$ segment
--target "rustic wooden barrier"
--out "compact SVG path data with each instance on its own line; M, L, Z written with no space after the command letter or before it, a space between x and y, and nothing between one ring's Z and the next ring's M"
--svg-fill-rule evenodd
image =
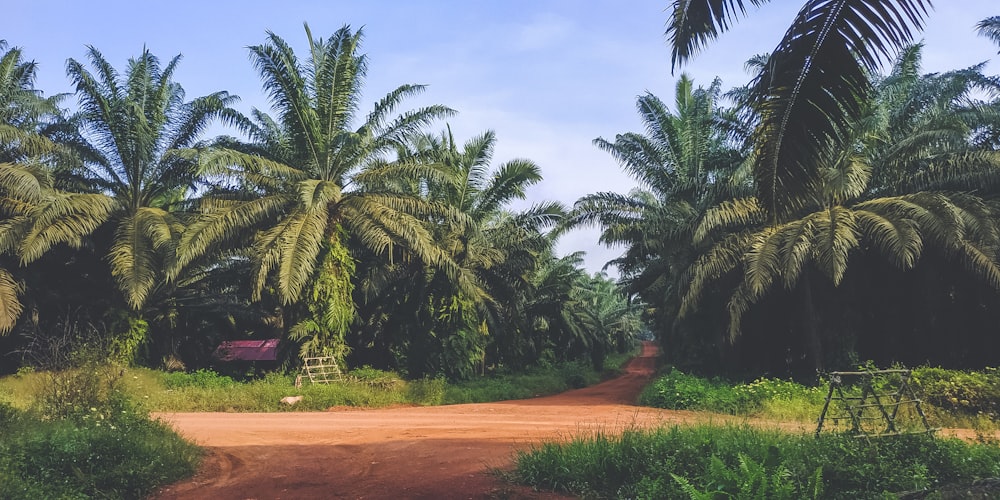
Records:
M852 372L831 372L827 374L829 381L829 391L818 421L816 436L822 431L826 419L832 420L836 424L843 419L851 422L850 432L860 437L877 437L891 435L933 432L920 405L921 401L915 395L910 384L911 370L905 369L892 369L890 370L871 370ZM912 406L920 418L922 429L902 428L896 423L900 408ZM845 385L861 385L861 396L853 396L845 393ZM898 385L889 382L887 377L898 377ZM876 380L880 382L881 391L876 389ZM840 412L828 415L831 410Z

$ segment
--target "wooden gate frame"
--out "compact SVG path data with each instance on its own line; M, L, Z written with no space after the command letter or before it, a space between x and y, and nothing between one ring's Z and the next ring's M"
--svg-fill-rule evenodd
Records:
M893 435L929 433L937 430L930 427L921 406L921 401L914 393L909 383L911 376L911 369L891 369L887 370L869 370L853 372L831 372L827 374L829 382L829 391L819 418L815 435L819 437L832 400L841 401L847 415L828 417L835 422L842 419L850 419L852 427L851 432L859 437L877 437ZM901 406L913 404L921 419L924 431L900 431L896 425L895 419ZM893 392L879 393L874 389L873 382L876 376L885 376L887 375L899 375L901 380L899 387ZM845 378L861 379L862 392L860 396L849 396L843 391ZM884 431L871 434L866 432L862 424L863 420L881 420L885 425ZM879 413L876 417L865 416L865 409L877 408ZM886 409L891 407L891 412Z

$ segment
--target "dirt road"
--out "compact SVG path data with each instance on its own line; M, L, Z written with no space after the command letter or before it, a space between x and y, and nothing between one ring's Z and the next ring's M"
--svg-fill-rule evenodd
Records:
M698 418L696 413L657 410L635 406L636 397L653 372L657 348L647 343L641 355L626 365L626 374L598 385L553 396L497 403L365 410L350 409L316 413L183 413L160 415L186 437L209 449L200 472L191 480L163 489L157 499L191 499L430 498L554 497L511 487L495 478L488 470L510 466L514 451L528 448L530 444L598 431L616 432L626 427L682 422Z

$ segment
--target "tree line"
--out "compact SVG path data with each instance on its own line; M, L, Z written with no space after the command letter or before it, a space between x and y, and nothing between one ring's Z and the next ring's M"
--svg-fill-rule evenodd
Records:
M686 75L678 80L673 109L653 94L639 96L637 105L647 131L597 139L594 144L610 153L641 185L631 193L597 193L580 199L570 216L573 223L599 225L603 240L628 249L617 261L627 292L642 298L672 364L711 373L815 376L815 372L872 362L977 367L995 365L999 345L1000 295L998 174L1000 170L1000 78L983 73L985 63L941 73L921 71L922 44L913 44L913 35L925 22L931 2L916 0L806 1L774 52L750 59L746 66L753 76L749 84L723 92L719 80L698 88ZM675 69L747 12L743 1L674 2L667 30ZM994 17L979 22L978 33L1000 44L1000 18Z
M33 88L34 64L5 44L0 85L0 193L0 317L3 351L30 352L54 338L104 336L113 354L127 361L203 363L217 340L265 336L286 338L287 358L328 354L352 364L394 369L410 376L470 377L491 367L523 368L556 361L585 360L595 365L649 326L673 365L720 375L805 375L866 362L978 367L995 364L1000 318L1000 192L1000 78L984 73L984 64L940 73L921 71L922 45L912 42L930 12L929 0L807 0L773 52L748 60L751 82L724 92L720 80L701 87L682 73L671 105L651 93L639 96L636 105L646 130L594 141L639 182L631 193L597 192L569 206L540 201L521 211L510 207L542 179L540 167L525 158L492 165L496 135L488 131L462 142L448 129L430 130L455 112L442 105L398 111L422 86L402 84L362 114L359 106L367 59L359 50L362 34L347 27L322 40L305 28L309 50L303 60L274 32L249 50L272 109L235 112L236 97L222 91L189 101L171 77L179 57L164 64L146 50L119 72L91 46L86 65L70 59L66 67L80 105L73 114L59 108L66 96L43 97ZM667 32L674 70L747 13L742 0L672 2ZM582 225L598 225L602 241L625 249L610 265L620 270L619 282L583 271L579 254L557 257L552 244L561 232ZM1000 17L980 22L979 34L1000 45ZM240 137L201 138L210 122L230 126Z
M282 357L290 367L303 356L333 356L347 364L397 370L408 376L466 378L491 368L520 369L540 364L578 360L600 366L608 352L625 349L641 327L638 310L605 275L585 272L580 254L558 257L552 249L567 209L558 203L540 202L520 211L510 206L543 178L539 166L525 158L494 165L495 134L490 130L461 143L449 128L437 134L430 128L456 112L441 104L403 111L406 100L423 91L423 85L400 85L362 113L361 100L368 59L361 51L362 31L345 26L326 39L314 37L306 24L307 53L303 58L275 33L248 49L272 108L243 114L233 107L239 98L222 91L189 100L173 76L181 56L163 62L146 49L118 70L94 47L87 47L87 61L68 60L65 68L76 94L45 97L34 85L36 64L5 42L0 47L0 326L0 347L8 369L41 358L54 349L100 342L117 361L158 366L205 366L220 339L285 338ZM202 137L212 123L227 126L238 136ZM63 107L72 96L78 101L74 112Z

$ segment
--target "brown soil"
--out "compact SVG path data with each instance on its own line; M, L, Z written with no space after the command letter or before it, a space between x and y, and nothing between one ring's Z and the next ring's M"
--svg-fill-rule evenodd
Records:
M636 407L637 395L653 373L657 349L647 342L640 356L629 362L622 376L591 387L546 397L496 403L362 410L333 409L319 413L180 413L159 415L183 435L209 450L202 466L193 479L164 488L155 499L197 499L424 498L561 498L551 493L539 493L505 483L492 471L510 468L515 451L528 449L534 444L597 432L616 433L625 428L726 419L701 413Z

